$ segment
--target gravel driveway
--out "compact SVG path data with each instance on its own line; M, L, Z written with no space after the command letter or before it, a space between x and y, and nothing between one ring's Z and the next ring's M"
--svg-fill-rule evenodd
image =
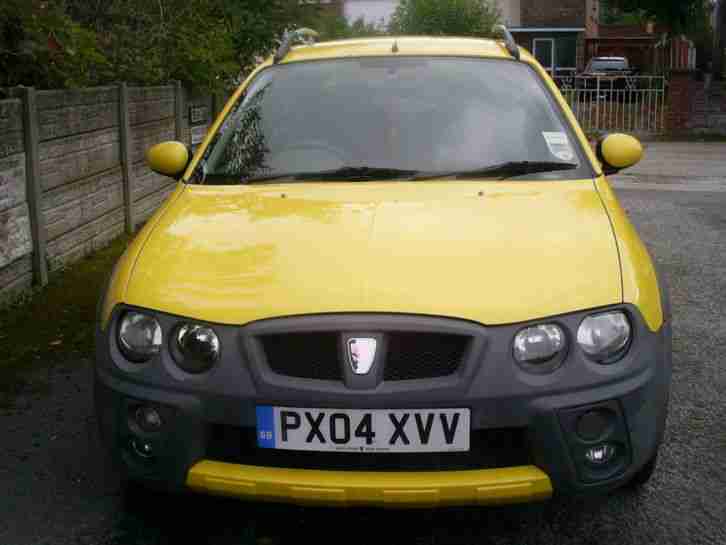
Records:
M117 479L100 454L91 403L90 362L61 362L37 375L20 392L13 406L0 408L0 545L51 544L264 544L313 542L352 543L481 544L487 543L536 544L605 544L726 543L726 344L726 318L726 181L712 178L708 187L682 186L682 180L670 179L668 187L657 184L637 186L624 177L616 185L623 203L670 280L674 315L674 373L670 419L659 465L652 482L639 493L625 492L584 502L560 499L541 504L501 508L430 511L327 510L252 504L199 496L172 497L158 494L122 496Z

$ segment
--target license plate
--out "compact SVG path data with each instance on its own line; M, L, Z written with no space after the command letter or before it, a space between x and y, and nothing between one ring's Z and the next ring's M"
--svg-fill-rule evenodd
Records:
M323 409L257 406L257 443L260 448L305 451L375 452L379 453L396 452L464 452L470 449L470 409L392 410L353 410Z

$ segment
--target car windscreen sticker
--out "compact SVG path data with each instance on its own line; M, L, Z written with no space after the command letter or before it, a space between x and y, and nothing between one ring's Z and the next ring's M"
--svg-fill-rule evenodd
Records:
M543 136L552 155L563 161L572 161L575 157L575 155L568 138L564 132L542 132Z

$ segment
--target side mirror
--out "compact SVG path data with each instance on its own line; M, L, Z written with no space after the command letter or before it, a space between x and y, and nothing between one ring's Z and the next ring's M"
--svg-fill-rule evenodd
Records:
M596 153L598 158L603 166L603 170L606 175L616 173L623 169L631 167L638 163L642 159L644 152L641 143L634 137L624 134L613 134L607 136L598 142Z
M185 170L190 160L190 155L189 151L185 145L179 142L173 141L168 141L156 145L152 147L147 151L146 156L147 163L151 170L162 175L174 178L179 178Z

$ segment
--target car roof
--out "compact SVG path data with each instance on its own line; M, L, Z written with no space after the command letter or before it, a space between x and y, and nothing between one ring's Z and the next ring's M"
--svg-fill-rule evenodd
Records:
M341 40L294 47L281 63L287 63L326 59L371 56L449 56L512 59L503 42L487 39L452 37L383 37L375 38ZM526 51L522 50L522 59L530 61L531 57Z

